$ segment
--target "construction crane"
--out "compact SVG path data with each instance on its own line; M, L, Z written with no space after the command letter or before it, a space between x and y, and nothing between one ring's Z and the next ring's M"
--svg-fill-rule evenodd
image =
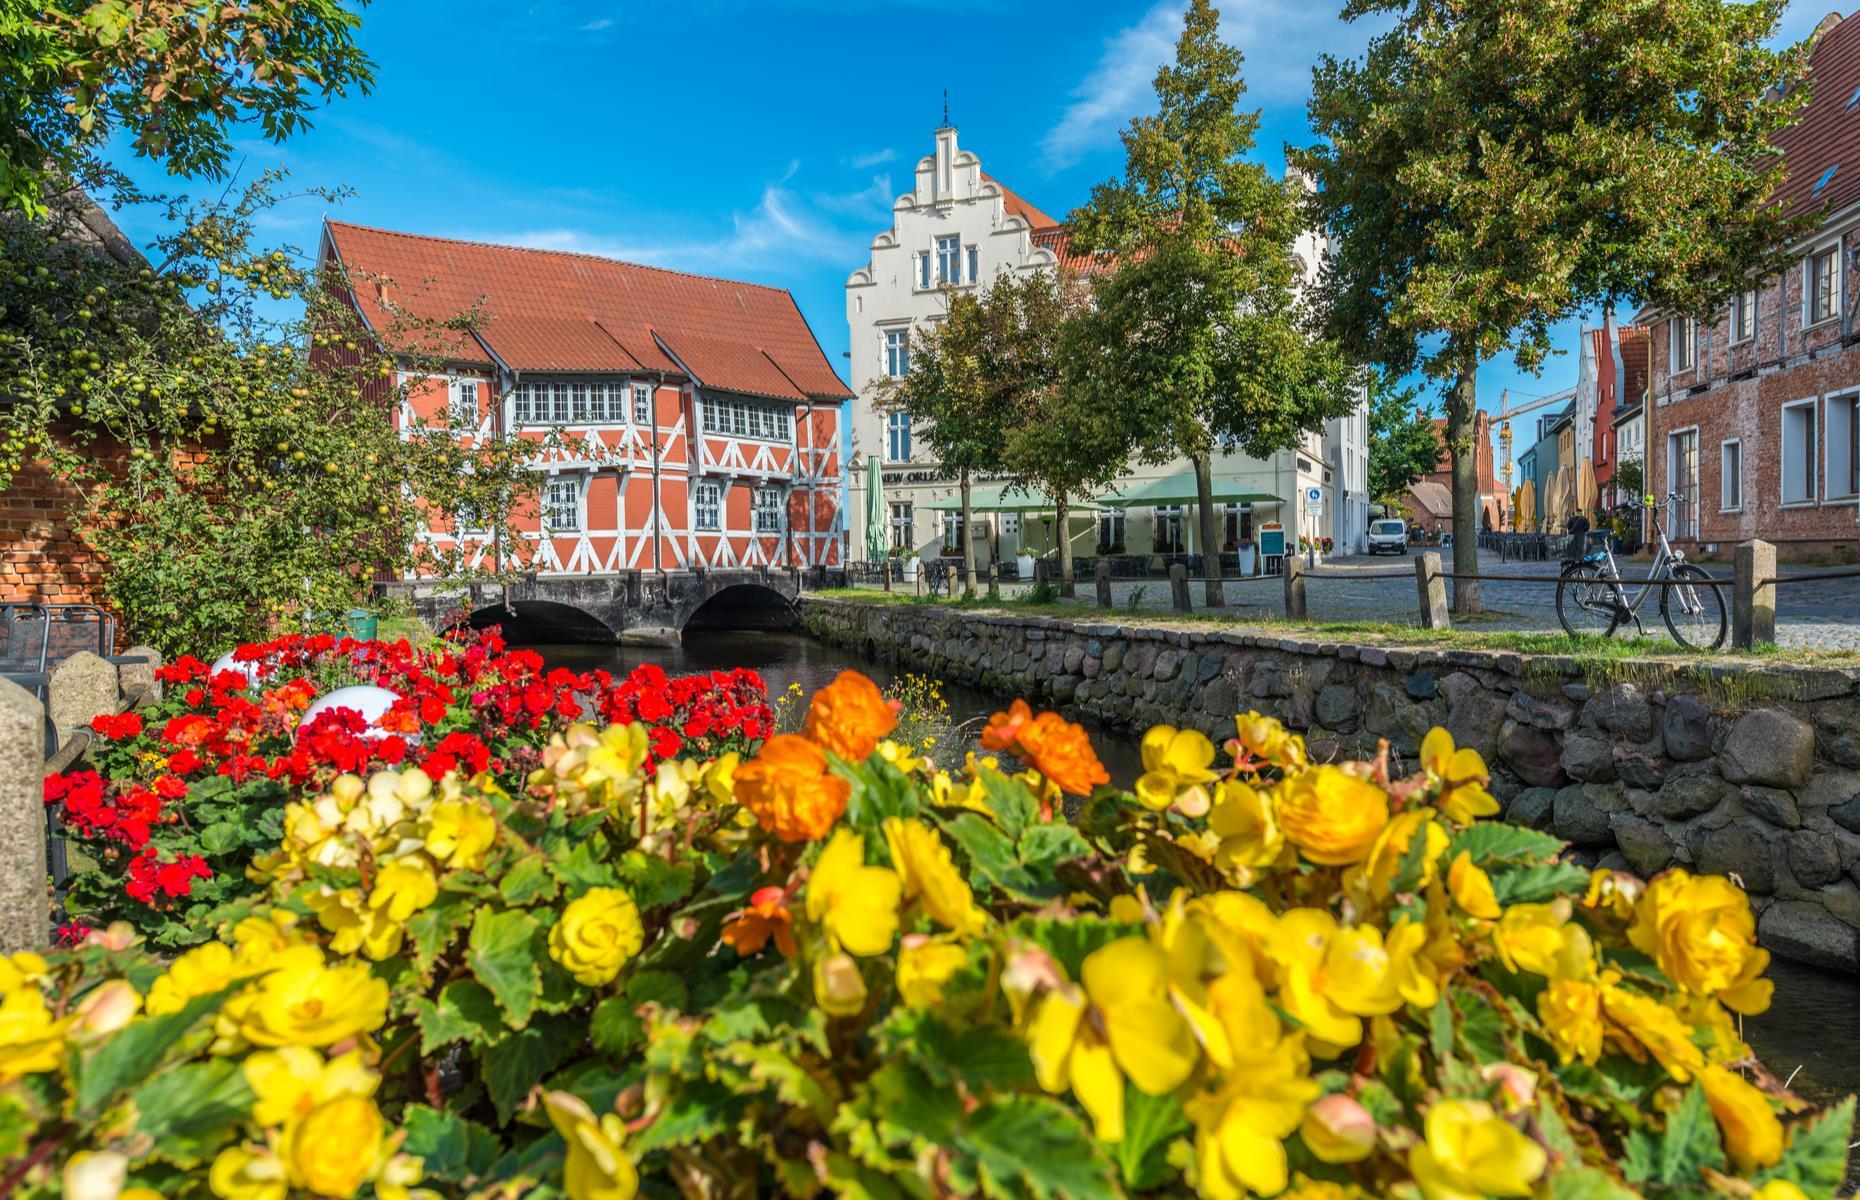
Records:
M1494 418L1498 424L1498 438L1502 454L1501 478L1507 489L1511 489L1513 469L1511 419L1545 408L1567 404L1575 399L1578 390L1574 387L1555 394L1538 399L1514 408L1510 404L1508 387L1501 392L1501 408Z

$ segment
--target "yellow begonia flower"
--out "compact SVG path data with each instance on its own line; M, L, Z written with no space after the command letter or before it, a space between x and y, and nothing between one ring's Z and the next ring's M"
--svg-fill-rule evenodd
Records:
M1339 927L1334 917L1322 910L1299 907L1282 915L1268 950L1280 969L1279 1005L1305 1029L1311 1052L1321 1057L1333 1057L1356 1045L1362 1038L1362 1017L1392 1013L1403 1004L1394 969L1378 929L1372 926Z
M715 804L724 805L732 802L734 795L735 772L741 761L741 754L737 751L730 751L710 763L704 772L701 785L704 791Z
M1288 1160L1283 1142L1299 1126L1307 1106L1319 1095L1319 1084L1309 1076L1309 1060L1298 1037L1292 1035L1263 1048L1248 1048L1216 1092L1190 1099L1184 1110L1196 1126L1195 1156L1198 1193L1210 1200L1239 1200L1251 1193L1273 1197L1287 1187Z
M142 997L127 980L114 979L106 981L85 994L74 1008L75 1018L70 1027L70 1037L81 1039L101 1037L123 1028L135 1017L142 1005Z
M127 1180L129 1161L123 1154L113 1151L93 1151L83 1150L72 1155L63 1168L61 1180L63 1200L118 1200Z
M1481 756L1471 748L1456 748L1452 734L1443 728L1436 727L1427 734L1422 743L1420 757L1423 770L1443 787L1437 805L1444 816L1459 824L1471 824L1477 817L1491 815L1499 811L1499 805L1486 789L1490 774Z
M1537 999L1537 1011L1551 1045L1565 1065L1578 1060L1591 1065L1598 1061L1603 1048L1602 987L1594 982L1572 979L1551 979Z
M356 888L331 889L323 888L304 897L324 929L332 934L328 949L339 955L349 955L360 951L373 961L384 961L399 952L405 928L389 919L385 913L368 908Z
M1769 1100L1762 1091L1729 1069L1718 1065L1706 1065L1700 1074L1707 1102L1724 1135L1725 1147L1738 1167L1745 1172L1775 1164L1781 1159L1784 1147L1783 1128Z
M1237 780L1225 780L1217 784L1207 821L1209 831L1220 839L1214 859L1215 865L1225 870L1264 868L1275 862L1284 850L1285 838L1274 813L1269 793Z
M1170 1002L1167 986L1167 961L1162 951L1143 938L1131 937L1115 941L1088 955L1081 969L1081 985L1064 985L1048 992L1032 1017L1031 1054L1038 1081L1046 1091L1057 1094L1070 1088L1093 1119L1098 1137L1107 1142L1121 1141L1124 1131L1123 1105L1125 1077L1147 1095L1164 1095L1186 1080L1197 1060L1194 1035L1188 1023Z
M436 900L438 891L433 865L420 853L411 853L392 859L379 868L368 898L368 908L384 913L388 920L402 924Z
M1206 736L1192 729L1179 729L1166 725L1158 725L1147 731L1140 744L1140 754L1144 771L1137 781L1134 790L1137 799L1148 808L1158 811L1168 808L1184 790L1213 782L1218 776L1211 768L1215 753L1215 746Z
M360 1052L352 1051L327 1062L317 1052L301 1046L285 1046L273 1051L260 1051L249 1056L242 1065L243 1073L255 1096L251 1118L260 1125L282 1127L304 1117L317 1106L343 1095L373 1096L379 1082L379 1075L365 1065Z
M174 960L166 973L154 980L145 996L145 1010L152 1017L180 1011L192 998L217 992L237 979L234 950L221 942L209 942L184 953Z
M806 884L806 909L809 920L823 929L834 944L852 954L864 956L878 955L890 947L897 930L902 886L898 874L888 869L864 865L864 838L843 826L837 831L821 853Z
M49 975L50 966L41 955L28 951L21 951L8 956L0 956L0 994L7 993L31 984L35 984Z
M1344 866L1364 860L1389 820L1388 796L1379 785L1332 766L1319 766L1288 778L1275 789L1275 810L1286 840L1296 846L1307 860L1321 865Z
M1695 995L1715 997L1736 1012L1754 1016L1768 1009L1774 984L1761 977L1769 962L1769 953L1757 946L1755 920L1744 891L1722 876L1696 876L1675 868L1650 883L1636 905L1627 936L1636 949L1652 957L1669 979Z
M879 757L903 774L912 774L920 768L925 760L914 755L909 747L890 739L883 739L876 745L875 750ZM926 738L924 749L934 748L935 738Z
M1516 904L1507 909L1491 931L1491 940L1506 968L1514 973L1522 971L1550 978L1587 978L1593 976L1593 945L1585 930L1569 923L1571 907L1567 898L1559 898L1547 904Z
M1442 970L1430 955L1431 947L1429 929L1424 925L1403 918L1390 930L1385 943L1392 983L1403 1001L1418 1008L1431 1008L1438 1000Z
M373 976L365 965L354 963L326 966L320 949L309 944L290 947L274 957L267 972L250 988L231 997L220 1016L248 1043L265 1047L296 1045L323 1047L379 1028L386 1020L388 989L386 982Z
M56 1019L36 985L23 985L8 991L0 1000L0 1086L25 1076L56 1070L64 1061L66 1050L66 1022Z
M595 987L611 982L630 958L640 950L645 936L636 902L624 889L596 886L566 906L549 932L549 955L583 985Z
M1314 1156L1324 1163L1341 1164L1361 1161L1373 1153L1377 1139L1376 1121L1360 1103L1344 1094L1334 1094L1315 1100L1306 1111L1299 1127L1301 1139Z
M1466 913L1476 918L1496 920L1504 914L1497 900L1490 878L1485 871L1473 864L1469 851L1462 851L1454 860L1448 872L1448 889L1455 903Z
M1238 740L1243 753L1272 766L1290 768L1304 765L1306 761L1305 745L1302 737L1287 731L1277 719L1251 711L1235 717Z
M425 818L424 849L441 865L454 869L475 870L481 868L486 853L495 841L498 826L495 817L476 799L461 797L436 801L427 812Z
M951 977L968 964L968 952L962 945L919 937L916 941L908 937L898 956L896 982L900 997L909 1008L928 1009L941 1002L944 986Z
M286 1130L279 1150L292 1184L322 1197L352 1198L373 1174L381 1158L385 1133L383 1118L372 1098L348 1093L317 1106Z
M1352 888L1366 885L1371 897L1377 900L1387 899L1417 836L1423 839L1418 859L1421 874L1411 885L1419 890L1432 884L1438 879L1438 863L1451 841L1447 832L1434 818L1434 810L1426 807L1404 811L1390 820L1376 839L1361 869L1363 873L1360 884L1353 876L1349 881Z
M215 1195L227 1200L284 1200L290 1187L284 1163L271 1151L261 1144L232 1145L219 1152L210 1167L208 1182Z
M1527 1196L1548 1165L1545 1149L1495 1113L1489 1104L1481 1101L1441 1100L1429 1109L1425 1119L1425 1141L1409 1152L1409 1167L1427 1200L1480 1200L1488 1196Z
M1751 1200L1811 1200L1797 1185L1787 1179L1775 1179L1757 1189Z
M1705 1064L1703 1051L1692 1041L1692 1030L1680 1015L1667 1005L1616 986L1611 975L1603 977L1602 1006L1610 1042L1638 1061L1646 1061L1649 1056L1679 1082L1688 1082L1702 1070Z
M815 1000L818 1007L829 1016L855 1016L863 1010L870 995L857 961L850 954L838 952L815 956L812 971Z
M381 1200L445 1200L442 1194L434 1190L415 1186L424 1178L424 1159L405 1154L395 1154L381 1167L374 1180L376 1196Z
M625 1147L626 1129L617 1114L605 1113L597 1120L589 1105L578 1097L562 1090L544 1093L544 1106L553 1125L568 1147L563 1170L563 1189L571 1200L632 1200L638 1190L637 1170Z
M986 927L987 915L974 901L972 888L955 866L951 853L938 833L920 821L894 817L885 819L883 828L893 866L899 880L903 900L917 899L930 917L959 936L978 934Z

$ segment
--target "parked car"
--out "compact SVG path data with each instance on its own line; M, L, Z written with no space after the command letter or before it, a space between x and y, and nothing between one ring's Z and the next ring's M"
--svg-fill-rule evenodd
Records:
M1372 555L1384 552L1406 554L1408 550L1409 531L1406 522L1400 519L1380 519L1370 523L1367 538L1367 552Z

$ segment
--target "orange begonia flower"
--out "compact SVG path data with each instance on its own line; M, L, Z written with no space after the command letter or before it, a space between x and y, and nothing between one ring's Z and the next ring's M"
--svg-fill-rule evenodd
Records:
M825 753L818 744L800 735L781 734L767 740L755 758L737 768L734 779L736 797L755 816L761 827L784 841L805 841L823 838L844 811L852 791L849 781L829 773Z
M1020 729L1015 745L1016 751L1030 766L1063 791L1082 796L1090 795L1095 786L1109 784L1109 776L1091 745L1086 730L1054 713L1044 711Z
M785 957L792 957L798 950L791 928L793 915L786 905L786 893L781 887L769 886L759 889L751 895L749 904L722 931L722 941L736 949L740 957L747 957L760 953L772 936L779 952Z
M898 704L886 700L874 682L858 672L849 670L840 673L831 683L814 694L807 717L807 732L812 739L841 758L856 762L865 760L898 723Z
M1007 711L993 714L979 737L984 749L998 752L1012 750L1021 731L1032 719L1032 712L1025 700L1015 699Z

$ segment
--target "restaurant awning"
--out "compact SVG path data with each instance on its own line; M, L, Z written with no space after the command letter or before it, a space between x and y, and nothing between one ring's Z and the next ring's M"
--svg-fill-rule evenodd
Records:
M971 487L971 510L978 513L1055 513L1057 507L1050 495L1039 489L1016 484ZM960 492L950 497L928 502L921 506L932 511L960 512L962 508ZM1069 511L1074 513L1096 511L1101 506L1079 497L1068 502Z
M1097 499L1101 505L1121 508L1189 504L1197 503L1199 498L1194 472L1190 471L1137 484L1121 490L1101 494ZM1247 487L1237 481L1218 478L1211 479L1211 502L1218 503L1282 504L1282 498Z

